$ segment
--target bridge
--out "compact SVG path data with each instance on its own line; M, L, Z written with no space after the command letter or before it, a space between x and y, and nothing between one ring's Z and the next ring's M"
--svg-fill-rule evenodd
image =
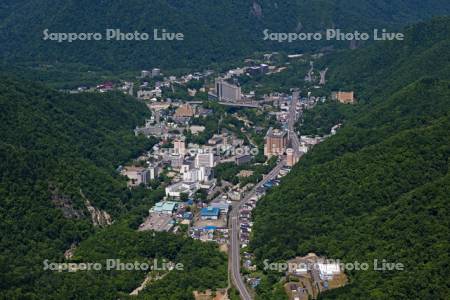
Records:
M227 106L237 107L254 108L260 108L260 104L257 102L228 102L220 101L219 104Z

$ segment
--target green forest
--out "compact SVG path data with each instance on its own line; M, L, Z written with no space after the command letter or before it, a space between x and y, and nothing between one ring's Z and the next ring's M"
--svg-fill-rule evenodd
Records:
M280 184L267 191L254 211L250 245L246 250L254 254L262 282L256 289L256 299L286 299L280 273L262 270L264 260L279 262L312 252L345 262L367 262L372 265L375 259L404 264L405 271L348 271L349 285L321 294L318 299L449 299L450 207L450 17L448 0L413 1L321 0L270 1L266 0L226 1L140 0L89 1L85 0L1 0L0 7L0 299L140 299L163 300L194 299L193 292L229 288L230 299L238 299L237 290L229 284L227 255L214 243L196 241L181 234L142 232L137 230L151 206L163 198L165 191L156 179L149 187L127 188L127 179L119 174L119 167L131 162L158 143L157 139L134 135L135 126L142 126L150 114L146 104L120 92L71 94L56 90L51 87L71 87L81 83L94 85L100 81L134 77L137 70L159 67L178 75L187 70L221 69L236 65L255 53L279 52L285 71L264 76L242 76L239 80L245 92L255 89L257 96L274 91L290 93L292 87L303 87L302 96L314 85L304 83L308 59L286 60L286 53L305 53L304 57L326 48L325 56L314 58L315 69L329 68L326 87L312 91L313 96L328 96L332 90L354 90L356 105L344 105L328 100L305 112L296 129L303 135L328 135L332 126L342 123L338 132L304 155ZM240 166L229 163L218 164L214 170L219 185L224 181L244 185L257 182L277 163L276 156L263 165L264 131L280 125L267 112L259 113L255 110L227 108L206 99L202 105L214 111L211 115L196 119L192 124L205 126L205 131L197 135L185 130L186 142L203 143L224 129L243 140L245 146L257 146L261 153L250 163ZM262 29L283 32L321 31L328 27L346 30L370 30L376 27L403 30L406 40L360 44L350 51L348 43L283 44L262 41ZM69 44L42 41L42 31L47 28L53 32L94 32L112 28L130 31L152 32L156 28L185 33L185 40L178 42L76 42ZM119 259L125 262L150 262L154 259L182 264L182 270L156 272L95 270L71 272L46 271L44 262L103 262L107 259ZM111 217L111 224L94 224L87 204ZM143 283L148 275L152 282L136 296L128 295ZM243 170L255 171L251 177L239 179L236 175ZM170 96L186 98L186 91L174 89ZM246 118L252 124L249 128L236 115ZM73 249L73 257L66 259L65 252ZM190 87L200 87L202 82L190 82ZM160 180L168 180L168 175L162 173Z
M371 30L376 27L395 28L437 15L444 15L450 13L450 8L446 0L418 1L395 0L382 3L364 0L339 1L335 0L302 0L275 2L267 0L224 1L210 0L193 1L175 0L119 0L109 1L69 0L4 0L0 5L0 45L1 61L10 64L19 63L34 67L39 64L61 68L82 69L86 66L108 70L129 70L146 69L158 66L164 68L196 68L200 66L213 66L236 61L257 51L281 51L299 52L330 46L345 48L349 46L348 42L279 43L275 41L263 41L263 30L268 29L273 32L311 32L322 31L328 28L340 28L347 31L360 30ZM43 40L43 31L47 29L52 33L104 33L107 28L119 29L123 32L147 32L153 37L153 28L184 34L184 41L76 41L69 44Z
M138 233L136 229L151 206L162 198L164 193L161 189L151 190L140 188L130 191L126 186L126 180L114 172L118 166L136 157L155 144L157 140L134 136L133 129L144 122L149 113L145 105L119 93L70 95L56 92L43 86L3 76L0 79L0 175L0 268L0 296L5 299L109 299L128 294L144 280L145 274L141 272L57 272L44 269L43 261L64 262L64 252L73 244L78 244L74 260L80 262L91 262L98 259L111 258L144 261L156 258L180 262L186 267L182 272L172 272L152 286L149 299L191 299L193 289L227 287L226 257L213 245L205 244L174 235ZM94 227L84 203L87 198L94 207L110 213L114 224L107 228Z
M403 263L405 271L347 271L351 282L345 287L321 294L322 299L447 299L450 294L448 280L450 272L448 252L450 254L449 227L450 176L449 172L450 136L450 78L448 52L445 47L449 40L449 18L420 24L409 30L417 37L426 37L426 45L411 38L402 48L396 43L388 44L390 57L402 58L407 52L409 60L392 60L391 64L380 65L376 72L368 73L361 80L361 70L367 68L379 58L379 52L369 48L354 52L352 58L335 76L335 80L348 78L348 82L358 83L356 91L364 101L350 111L342 111L333 104L318 106L304 122L326 125L326 119L343 120L344 125L337 134L314 148L312 152L303 157L281 184L259 202L254 215L255 226L251 246L261 267L264 260L280 261L311 252L346 262L368 262L372 267L374 259ZM258 299L274 299L280 297L279 273L267 273L258 291ZM441 55L430 56L429 51L439 51ZM404 71L393 72L393 65ZM377 91L377 86L386 88Z
M325 66L329 67L328 78L328 89L332 90L341 89L354 89L359 102L371 102L376 99L381 99L394 93L406 85L420 78L427 77L446 78L450 72L450 54L448 50L450 46L449 34L450 28L449 16L435 18L431 20L412 25L404 29L405 41L383 42L377 42L370 46L354 51L338 51L320 61L317 66L320 70Z
M352 115L356 113L359 108L351 105L341 104L335 101L329 101L324 103L320 102L311 110L306 110L303 114L303 118L302 122L297 124L297 130L303 135L318 135L322 136L330 134L330 131L332 127L338 124L343 124Z

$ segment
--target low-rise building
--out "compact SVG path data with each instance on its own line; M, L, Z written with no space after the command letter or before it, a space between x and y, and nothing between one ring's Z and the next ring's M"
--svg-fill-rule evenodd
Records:
M184 160L182 165L180 169L180 173L183 174L195 168L195 164L194 160L193 160L189 158Z
M240 201L242 198L242 193L238 191L230 191L228 194L228 196L231 200L236 201Z
M334 276L339 275L341 272L340 267L338 263L318 263L317 266L318 266L320 279L324 281L327 280L332 280Z
M220 135L213 135L213 137L208 140L208 144L211 145L217 145L221 143L222 141L222 136Z
M166 187L165 190L166 196L179 198L182 194L186 194L189 196L191 196L197 191L198 187L197 183L193 182L178 182L176 183Z
M203 220L216 220L219 218L220 212L219 208L215 208L210 206L211 207L202 208L200 214L200 218Z
M191 125L189 128L189 129L193 135L197 135L202 132L206 129L205 126L197 125Z
M178 169L182 167L184 160L184 156L179 154L175 155L171 155L170 157L171 167L175 169Z
M269 66L266 64L259 64L261 65L257 66L248 67L247 70L246 70L249 75L253 76L262 75L268 72L269 70Z
M252 156L248 154L243 154L235 157L235 163L240 166L241 165L248 163L252 160Z
M189 117L189 118L194 116L194 110L191 105L190 105L186 103L177 108L177 109L175 112L174 117Z
M152 77L156 77L161 75L161 70L158 68L153 68L151 74Z
M332 100L334 100L344 104L351 104L355 103L354 92L352 91L347 92L341 91L334 91L336 92L332 92L331 96Z
M173 214L178 208L178 204L177 202L169 201L162 201L157 203L156 203L154 207L150 210L150 213L154 213Z
M197 168L204 167L213 168L214 166L214 155L212 152L209 152L205 153L198 153L195 159L195 167Z
M150 173L148 169L141 167L130 166L122 169L121 174L129 178L128 185L131 186L137 186L141 184L147 184L150 179Z
M188 170L188 171L183 173L183 180L187 182L209 182L212 178L212 168L201 167L200 168L196 168Z
M161 89L157 88L153 89L155 90L139 90L137 93L137 98L144 100L149 100L155 97L160 97L162 96L162 92Z
M155 136L160 137L164 135L168 134L169 130L166 126L162 124L158 124L154 125L146 124L146 126L144 127L136 127L134 131L135 135L137 136L141 134L142 134L147 137L151 136Z
M169 108L171 104L170 102L156 102L154 103L148 104L148 106L151 110L158 111L164 110Z
M222 215L226 215L228 214L230 205L225 201L221 201L219 202L215 202L210 204L210 207L219 209L219 210Z

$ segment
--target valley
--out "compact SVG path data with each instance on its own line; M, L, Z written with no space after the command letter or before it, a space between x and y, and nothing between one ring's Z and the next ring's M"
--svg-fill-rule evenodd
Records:
M0 6L0 299L93 299L298 300L321 299L449 299L449 291L450 99L450 7L445 0L373 2L367 1L252 1L230 2L156 0L151 2L114 0L110 2L6 0Z

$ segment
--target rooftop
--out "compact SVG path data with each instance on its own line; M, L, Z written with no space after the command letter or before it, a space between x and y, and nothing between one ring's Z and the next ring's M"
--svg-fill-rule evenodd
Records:
M322 274L331 275L338 273L340 273L340 268L339 264L335 263L318 263L319 270Z
M178 203L177 202L169 201L163 201L155 204L154 209L155 212L167 211L171 211L175 210L178 205Z
M219 208L213 207L209 207L205 208L202 208L200 213L202 217L203 216L217 216L221 213L220 212Z
M127 166L123 168L124 172L141 172L145 170L145 168L143 167L131 166Z
M286 131L284 131L277 129L273 129L272 127L268 130L267 134L268 138L269 136L272 137L282 137L286 135Z

